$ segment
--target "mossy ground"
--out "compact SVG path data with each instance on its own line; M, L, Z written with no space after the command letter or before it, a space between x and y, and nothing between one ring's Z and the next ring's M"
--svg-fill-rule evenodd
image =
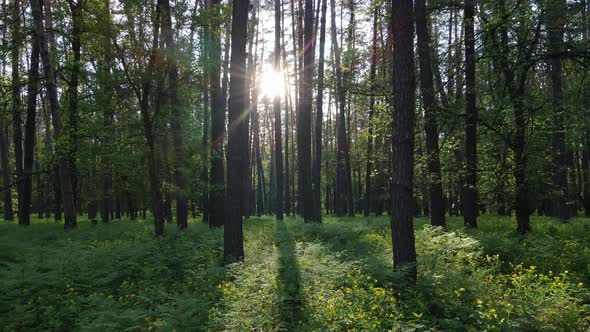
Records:
M276 223L272 217L251 218L244 224L246 259L244 263L225 266L221 258L223 250L222 230L212 230L195 220L184 233L167 224L165 238L154 240L152 223L142 221L115 221L108 225L93 225L83 220L76 230L64 234L62 224L36 219L30 227L0 221L0 329L8 331L74 330L95 331L132 331L255 330L260 331L295 330L395 330L410 331L433 330L537 330L584 331L590 328L589 290L590 274L590 220L579 218L563 225L549 218L533 217L533 233L525 237L516 235L512 218L483 215L478 229L463 231L461 218L450 218L448 231L426 227L427 219L416 219L416 243L418 254L418 283L410 285L392 271L390 232L387 217L359 218L325 218L324 224L304 224L298 219L288 217L284 223Z

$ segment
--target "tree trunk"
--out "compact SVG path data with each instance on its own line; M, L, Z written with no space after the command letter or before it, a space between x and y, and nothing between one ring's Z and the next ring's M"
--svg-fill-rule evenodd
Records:
M345 124L345 93L342 81L341 58L341 52L338 45L336 25L335 1L331 0L332 13L331 18L331 31L332 47L334 52L336 81L336 88L338 100L339 111L337 117L336 133L337 147L337 163L334 198L334 206L336 216L343 216L346 212L346 205L347 199L346 195L347 181L346 164L347 138Z
M324 80L324 63L326 23L327 7L327 0L321 0L321 20L319 52L318 77L318 87L316 105L315 138L314 136L315 141L313 173L313 209L313 220L320 222L322 221L321 207L321 163L322 141L323 118Z
M36 110L37 94L39 82L39 42L33 37L31 44L31 58L29 72L27 94L27 111L25 129L23 182L22 187L23 199L21 209L19 213L19 225L30 225L30 209L32 197L32 174L34 166L34 158L36 127Z
M297 131L298 165L298 192L301 211L305 222L313 222L313 203L311 173L311 117L312 113L313 83L313 71L314 67L313 50L313 0L305 0L303 35L304 43L299 52L303 51L303 56L302 67L300 71L302 74L300 94L300 109L298 115Z
M112 149L112 125L114 121L114 116L112 108L112 99L113 93L111 84L112 62L112 51L110 46L113 40L110 7L110 0L104 0L104 11L101 17L101 21L106 28L104 59L98 63L98 79L101 90L99 103L103 108L103 119L104 141L102 148L102 156L101 160L103 164L101 184L102 188L101 211L101 219L103 223L109 223L112 206L112 164L108 149Z
M585 139L585 143L583 155L583 178L584 182L583 195L584 199L583 203L585 212L585 216L590 216L590 82L587 77L590 77L590 65L586 64L585 69L584 67L586 77L584 89ZM585 45L587 46L586 51L590 51L590 20L589 5L590 1L582 0L583 7L583 16L586 27L584 30L583 39Z
M392 149L392 186L391 225L394 265L395 269L400 270L412 280L416 280L416 257L413 220L413 180L414 172L415 90L413 38L414 31L413 10L413 0L393 0L392 5L393 65L393 84L394 98Z
M162 3L162 33L167 52L167 65L169 89L169 99L171 111L171 119L172 139L174 147L174 178L176 186L175 197L176 195L176 221L179 228L184 230L188 225L188 221L187 186L188 182L186 174L186 163L183 128L181 124L183 120L182 107L178 92L178 70L176 62L176 46L174 41L171 14L171 9L169 0L160 0Z
M144 129L144 135L146 139L148 166L148 173L150 181L150 190L152 194L152 212L154 219L154 232L156 237L161 237L164 233L164 210L163 195L161 185L160 167L156 147L156 141L154 125L154 119L157 119L159 112L156 107L153 118L150 111L150 99L154 68L158 55L161 12L161 8L159 4L156 8L156 13L153 24L153 37L149 60L142 83L141 91L137 91Z
M78 126L79 121L78 106L78 93L79 77L81 69L81 38L82 2L79 1L75 3L70 1L70 7L72 18L72 22L71 49L73 56L70 76L68 84L68 105L67 130L70 139L66 146L68 163L71 170L71 174L72 192L74 207L77 211L81 211L79 204L79 199L77 162ZM66 215L66 222L64 225L65 229L75 227L75 225L68 225L68 219Z
M43 2L48 0L31 0L31 10L33 18L35 38L40 42L40 54L43 66L45 77L45 86L48 96L52 119L55 140L59 141L64 134L57 90L57 83L54 66L49 50L47 38L43 21L41 9ZM58 163L59 179L60 177L61 196L65 218L64 228L67 230L76 226L76 217L73 190L72 181L72 171L70 167L68 155L60 157ZM49 26L47 30L52 30Z
M224 152L223 147L225 135L225 93L220 88L219 78L220 74L220 66L221 44L219 34L214 34L210 31L212 34L210 38L212 42L209 46L209 57L211 64L211 75L209 76L211 100L211 119L212 125L211 132L212 136L211 149L211 157L209 205L209 227L219 227L223 226L225 218L225 181ZM212 0L212 9L214 13L218 13L220 8L220 0Z
M10 176L10 172L8 152L9 148L8 141L6 135L4 126L0 126L0 165L2 169L3 199L3 219L6 221L11 221L14 219L14 215L12 205L11 181Z
M210 106L210 91L209 82L213 68L208 61L211 57L213 39L210 22L203 27L201 47L201 56L200 60L203 67L202 85L203 89L202 93L203 99L203 111L202 156L204 166L201 171L201 180L205 185L205 191L202 195L201 200L202 218L202 222L209 224L209 216L210 210L209 206L210 182L209 172L210 162L210 156L209 132L211 115ZM215 12L210 1L205 1L201 8L202 16L204 11ZM197 0L194 9L196 15ZM219 74L217 78L219 81Z
M284 182L283 175L282 137L281 112L281 102L280 97L277 93L273 98L274 126L275 158L276 192L275 215L277 221L283 221L283 206L284 208L283 189ZM281 6L280 0L275 0L275 40L273 60L273 64L275 72L279 73L281 69L280 62L281 44L280 40L281 24L280 20Z
M229 96L228 125L228 172L226 217L224 227L224 258L229 261L243 260L244 256L242 220L242 169L245 165L243 151L245 142L243 142L244 124L244 114L247 104L247 96L245 88L246 70L246 47L249 0L234 0L232 10L231 55Z
M476 95L475 86L476 82L475 77L475 44L474 25L475 5L474 0L466 0L464 9L465 39L465 61L466 111L465 144L466 175L465 178L465 192L463 204L464 218L464 223L466 227L477 227L477 161L477 120Z
M290 133L290 120L289 111L292 106L292 102L290 100L290 85L286 52L284 16L284 2L281 2L281 16L282 20L281 31L282 45L283 49L282 56L284 68L285 90L285 145L284 162L285 168L284 183L284 189L285 213L287 216L291 215L291 200L292 198L290 194L290 174L291 174L289 161L290 157L289 153L290 153L289 139Z
M23 147L21 106L21 87L19 70L20 66L20 17L21 15L20 0L14 0L13 4L12 19L12 48L11 52L12 74L11 90L13 130L13 137L15 160L15 168L18 208L18 212L19 224L27 225L27 218L20 218L24 214L23 207Z
M373 124L372 124L375 108L375 101L376 85L375 81L376 77L377 51L377 35L378 25L379 7L375 6L373 16L372 52L369 76L370 91L369 104L368 127L368 139L366 156L365 185L364 210L362 214L366 217L369 217L372 197L371 175L373 167L372 159L373 157Z
M567 202L568 193L567 172L567 159L564 122L565 118L565 110L563 102L562 73L561 54L563 51L563 41L566 5L566 0L550 0L547 10L547 16L548 39L547 50L549 54L549 61L552 92L553 122L552 145L554 153L554 172L553 177L555 196L553 201L555 206L553 213L558 217L561 222L565 222L569 217Z
M430 207L431 225L445 227L445 209L443 195L439 153L438 130L433 79L431 60L430 37L428 21L426 10L426 0L416 0L415 6L417 39L418 47L420 71L420 89L424 105L425 117L425 126L427 158L427 167L428 171L427 178L429 189Z

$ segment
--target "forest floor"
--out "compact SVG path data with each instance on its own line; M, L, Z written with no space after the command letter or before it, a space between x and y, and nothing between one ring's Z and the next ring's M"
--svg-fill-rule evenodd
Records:
M388 218L325 218L323 224L304 224L298 219L288 217L284 223L276 223L272 217L252 218L245 222L245 263L223 266L222 230L212 230L195 220L185 232L177 231L175 225L167 225L165 238L153 239L153 224L142 221L115 221L108 225L80 222L78 229L64 234L62 225L51 221L36 220L29 228L19 227L13 223L0 222L0 331L74 330L95 331L133 331L254 330L258 331L297 330L385 330L408 331L437 330L536 330L587 331L590 327L590 219L578 218L564 225L548 218L532 217L533 232L524 238L515 234L513 218L483 215L479 220L480 228L464 231L461 218L449 218L449 232L426 227L426 218L416 219L416 245L418 253L418 280L416 285L407 284L392 271L391 244Z

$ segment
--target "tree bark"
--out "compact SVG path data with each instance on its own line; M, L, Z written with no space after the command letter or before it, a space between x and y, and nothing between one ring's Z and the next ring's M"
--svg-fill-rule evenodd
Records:
M112 50L110 46L113 40L111 15L110 10L110 0L103 0L104 6L101 17L101 21L104 25L106 29L105 36L105 47L102 61L98 62L98 80L101 88L99 104L103 106L103 126L104 134L101 159L103 168L101 178L102 193L101 206L101 219L103 223L109 223L110 219L110 213L112 209L112 164L108 149L112 149L112 125L114 121L114 116L112 106L112 97L113 95L111 83L112 63Z
M2 182L3 186L2 190L3 194L3 219L6 221L12 221L14 218L14 214L12 206L12 200L10 172L8 152L9 148L8 141L6 135L4 126L0 126L0 164L2 171Z
M311 126L313 83L313 68L314 64L312 47L313 43L313 0L305 0L305 9L302 14L301 1L298 24L301 29L301 16L304 15L303 34L303 43L300 42L300 47L299 51L303 58L302 65L300 69L300 109L298 114L297 133L298 165L298 194L301 213L305 222L309 222L313 221L313 205L311 171Z
M144 135L146 139L148 166L148 173L150 181L150 189L152 196L152 211L154 219L154 232L156 237L161 237L164 233L164 210L163 195L161 185L160 167L156 147L156 140L154 130L154 119L157 119L159 113L158 109L154 112L153 119L150 110L150 98L153 81L153 73L155 69L155 63L158 56L160 26L161 20L161 8L158 4L156 7L156 13L153 24L153 38L148 65L145 71L142 81L141 91L137 91L144 129Z
M209 227L219 227L223 226L225 218L225 181L224 152L223 147L225 135L225 92L220 89L221 43L219 35L210 30L211 36L211 42L209 46L209 57L211 64L211 73L209 77L211 100L211 141L211 157L209 207ZM220 0L213 0L211 9L216 16L219 12Z
M379 7L375 6L373 16L372 52L369 76L370 92L369 103L368 126L368 137L366 157L365 184L365 191L363 215L369 217L372 197L371 175L373 167L372 159L373 157L373 125L372 123L375 109L376 75L377 53L377 33L378 25Z
M12 48L11 52L12 78L11 86L13 133L13 137L15 160L15 168L17 195L19 224L26 224L26 218L22 219L24 198L23 193L23 147L21 106L20 67L20 26L21 24L20 19L21 13L20 0L14 0L12 10Z
M322 142L323 117L324 81L324 68L326 23L327 7L327 0L322 0L321 3L320 35L318 73L318 87L316 105L315 138L315 144L313 166L313 219L318 222L322 222L321 205L321 164Z
M344 216L346 209L346 169L345 154L347 141L345 123L345 92L343 91L341 61L341 51L338 45L336 22L335 1L330 0L332 9L331 16L331 31L332 47L334 54L334 61L336 81L336 92L339 109L336 122L337 158L336 162L337 164L334 194L334 206L336 217Z
M394 268L401 271L412 280L416 280L416 257L413 220L413 180L414 172L415 90L413 38L414 31L413 6L413 0L392 0L393 65L393 84L394 98L392 148L392 189L391 222Z
M226 217L224 227L224 258L229 261L243 260L244 256L242 220L242 169L245 165L243 150L245 148L243 140L244 126L244 114L247 104L247 96L245 88L246 70L246 47L249 0L234 0L232 9L231 56L229 93L228 128L228 172Z
M280 95L274 95L273 103L274 121L275 121L274 128L275 156L276 194L275 211L276 221L283 221L284 196L283 189L284 182L283 175L282 137L281 112L281 104ZM275 39L273 60L274 72L279 73L281 69L280 63L281 47L280 37L281 27L281 0L275 0Z
M173 34L171 13L171 9L169 0L160 0L162 3L162 33L167 52L167 65L169 89L169 99L171 111L171 119L172 139L174 147L174 178L176 186L176 221L179 228L184 230L188 225L188 221L187 186L188 182L186 174L186 162L184 142L184 132L181 124L183 120L182 107L178 92L178 69L175 56L177 52Z
M26 114L24 156L23 180L22 189L23 197L21 209L19 213L19 225L30 225L30 209L32 197L32 174L34 167L34 158L36 127L36 120L37 94L39 82L39 44L34 36L31 43L31 55L28 79L27 96L27 110Z
M465 139L465 157L466 163L465 192L463 204L464 216L464 223L466 227L477 227L477 169L477 119L478 117L476 105L476 90L475 86L476 82L475 75L475 42L474 27L475 5L474 0L466 0L464 9L465 41L465 58L466 114Z
M287 69L288 64L286 58L285 28L284 9L284 2L281 2L281 15L282 23L281 27L282 49L283 47L282 58L284 67L285 91L284 98L285 96L285 144L284 163L285 167L284 182L284 189L285 213L288 217L291 213L291 206L290 181L291 170L290 167L290 148L289 144L290 128L290 108L292 108L292 103L290 100L290 86L288 68Z
M70 139L65 147L71 174L72 191L74 207L77 211L81 211L79 204L79 200L77 160L78 128L79 119L78 108L78 91L79 79L81 68L81 38L82 2L79 0L75 3L70 1L70 8L72 19L71 49L73 56L70 76L68 84L68 112L66 132L68 133ZM65 228L71 228L76 225L64 225ZM69 221L66 217L66 223Z
M583 155L583 175L584 185L583 192L585 216L590 216L590 83L588 79L590 76L590 65L586 64L584 69L585 71L584 101L585 127L585 145ZM585 26L583 36L584 44L587 46L586 51L590 51L590 10L589 5L590 1L582 0L583 10L583 17Z
M59 141L63 134L63 127L57 91L57 84L54 65L51 60L51 54L49 51L48 43L42 16L41 8L45 0L31 0L31 10L33 18L34 30L35 37L39 42L41 60L42 60L45 77L45 87L47 91L52 118L55 140ZM68 155L63 155L68 151L61 151L59 156L58 167L61 191L61 198L63 202L63 209L65 218L64 229L68 230L76 226L76 217L73 190L72 181L72 171L70 167Z
M428 170L427 179L429 187L430 207L431 225L445 227L445 208L443 196L439 152L438 135L439 137L436 109L431 59L430 38L428 20L426 12L426 0L416 0L415 4L416 26L420 72L420 89L424 106L424 109L427 158L427 168Z
M548 40L547 49L549 56L550 76L551 80L552 92L553 122L552 145L554 156L554 172L553 177L555 196L553 201L555 206L553 213L558 217L561 222L565 222L569 217L568 205L567 200L568 194L567 171L567 160L568 156L566 152L565 131L564 123L566 111L563 102L563 92L561 54L563 51L563 31L565 22L566 0L551 0L548 2L547 15Z

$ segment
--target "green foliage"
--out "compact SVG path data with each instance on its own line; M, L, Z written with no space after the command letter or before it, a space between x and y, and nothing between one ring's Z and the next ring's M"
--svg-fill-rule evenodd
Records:
M448 231L427 226L427 219L417 219L418 281L416 285L406 284L392 269L389 223L388 218L325 218L325 224L304 224L298 219L289 218L278 224L271 217L251 218L244 224L246 262L224 267L220 259L222 232L194 222L185 233L170 227L162 240L154 240L149 223L122 222L93 226L83 221L78 230L64 234L58 224L36 222L26 229L10 224L0 226L0 323L6 331L65 330L141 331L228 330L234 331L259 330L381 330L412 331L437 330L499 331L521 330L584 331L590 328L588 278L590 273L589 221L581 218L565 225L548 218L533 218L534 232L523 238L510 231L511 218L482 216L479 229L463 231L460 218L450 218Z

